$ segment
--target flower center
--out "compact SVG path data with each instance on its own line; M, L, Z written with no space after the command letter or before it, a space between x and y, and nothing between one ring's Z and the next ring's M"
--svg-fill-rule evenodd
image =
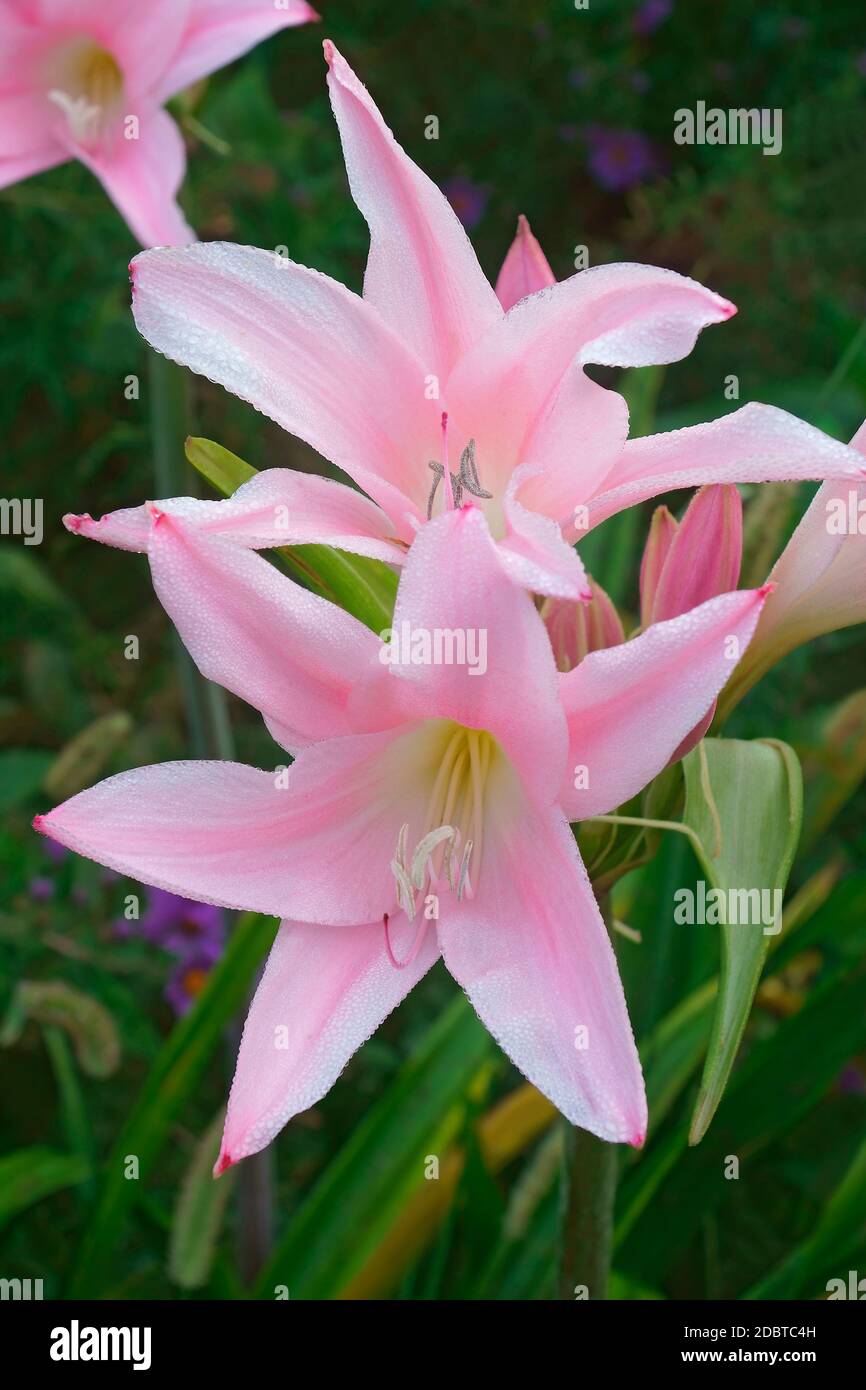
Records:
M495 739L488 732L450 723L445 728L441 752L428 799L423 834L413 850L408 843L409 823L402 825L391 867L396 883L398 904L411 922L431 892L436 895L446 885L459 900L472 897L479 880L483 855L485 795L497 745ZM391 947L387 913L385 919L386 946L393 965L403 968L416 957L429 920L426 914L407 960L397 961Z
M445 508L461 507L464 491L478 498L491 500L494 495L482 488L478 473L475 440L471 438L461 454L459 473L451 473L448 466L447 431L448 417L446 412L442 414L443 461L432 460L427 464L434 476L427 504L427 519L431 520L436 493L440 482L445 478Z
M54 54L49 77L48 97L64 114L73 140L80 144L92 143L104 135L108 122L115 112L123 90L123 74L114 56L88 38L73 39Z

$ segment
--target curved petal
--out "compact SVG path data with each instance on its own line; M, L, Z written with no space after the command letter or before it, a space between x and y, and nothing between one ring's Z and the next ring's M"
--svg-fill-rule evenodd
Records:
M405 154L384 122L372 98L331 42L324 44L332 106L338 125L353 199L369 225L371 240L363 293L385 321L409 344L424 364L425 372L436 375L443 384L454 362L502 315L501 307L483 273L461 223L442 192Z
M442 743L431 733L414 729L330 740L303 751L290 768L269 772L230 762L173 762L120 773L77 795L34 822L36 828L76 852L145 883L195 900L307 921L350 925L378 920L396 909L396 890L390 867L401 825L408 820L417 836L429 794L430 752Z
M485 839L485 863L475 897L439 922L439 937L445 964L467 993L482 1021L517 1067L573 1123L611 1142L643 1143L647 1120L643 1079L614 955L570 828L558 810L539 813L526 803L518 814Z
M305 0L284 0L278 5L272 0L191 0L190 13L178 53L159 83L159 98L164 101L191 84L233 61L278 30L317 20L319 16Z
M471 728L486 729L498 740L532 796L547 805L554 797L565 767L566 737L553 654L546 631L530 597L508 578L482 512L477 507L465 507L440 516L420 529L403 569L394 611L393 632L400 637L399 650L391 650L389 664L351 694L350 715L368 727L384 727L400 718L446 718ZM424 634L431 644L437 633L442 636L441 663L419 664L413 650L413 635Z
M863 478L863 458L856 451L782 409L758 403L751 403L710 423L630 440L589 506L590 526L627 507L672 489L715 483L739 483L840 477Z
M653 625L639 636L616 647L590 653L575 669L560 677L562 697L570 733L569 774L560 792L560 802L570 821L608 813L634 796L658 774L705 714L731 674L753 634L768 590L764 589L724 594L677 618Z
M70 157L68 151L58 146L50 150L46 149L7 158L0 158L0 189L8 187L34 175L43 172L67 161Z
M89 514L66 514L62 520L68 530L107 545L131 551L146 552L152 533L151 507L187 522L200 532L252 549L300 544L319 543L401 565L407 552L393 537L393 527L385 513L367 497L348 486L311 474L280 468L263 471L240 486L229 499L176 498L119 510L94 520Z
M503 512L506 524L506 534L498 543L499 555L507 574L516 583L531 592L556 598L588 601L592 597L587 576L576 550L564 541L559 527L555 521L523 505L515 496L520 487L524 470L518 468L508 486L503 503Z
M184 143L178 127L166 112L155 106L140 106L135 113L139 122L137 139L127 139L119 128L104 146L87 148L70 143L70 153L82 161L97 177L140 243L146 247L161 245L183 245L195 240L195 234L187 223L176 201L176 195L182 181L186 162Z
M310 445L354 478L357 466L364 471L364 487L387 508L395 487L406 499L405 509L422 519L430 486L427 459L440 457L440 425L436 403L425 398L424 373L420 363L379 318L374 309L337 282L267 251L221 243L209 243L135 257L133 264L133 312L139 332L158 351L228 389ZM381 500L374 488L379 477L390 486Z
M414 961L404 969L393 968L386 955L382 921L366 925L334 926L282 922L248 1015L239 1051L216 1173L265 1147L294 1115L310 1108L330 1090L351 1057L431 967L439 955L435 930L429 930ZM417 927L404 919L391 925L400 951L407 956Z
M291 752L309 741L351 732L346 705L354 682L376 666L380 642L363 624L332 603L301 588L262 557L222 539L212 539L184 521L154 510L157 519L147 548L155 590L201 673L261 710L274 737Z
M571 386L561 390L569 370L590 363L620 366L638 366L675 361L690 352L701 328L732 316L734 306L694 281L668 270L629 264L590 268L518 302L458 364L447 386L448 406L467 435L476 437L482 477L486 479L487 460L492 460L505 477L519 464L546 465L541 446L551 447L550 433L540 433L546 412L556 404L559 448L567 451L569 438L580 439L586 428L584 389L576 387L582 373L573 370ZM596 476L592 457L580 462Z
M506 311L521 299L556 282L556 278L537 239L532 232L527 218L521 214L518 219L517 231L498 275L495 288L497 296Z

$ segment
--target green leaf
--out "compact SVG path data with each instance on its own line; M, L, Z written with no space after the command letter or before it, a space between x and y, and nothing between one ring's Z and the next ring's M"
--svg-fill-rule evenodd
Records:
M325 545L299 545L276 548L276 553L290 573L314 592L339 605L377 633L390 626L398 582L394 570L383 562L341 551ZM241 485L257 474L257 470L215 442L200 438L189 438L186 442L187 459L215 489L227 497Z
M841 1182L818 1216L816 1224L808 1237L773 1271L742 1296L748 1299L791 1299L823 1296L827 1289L821 1283L829 1273L848 1274L841 1265L863 1240L866 1229L866 1139L859 1147Z
M617 1244L626 1243L628 1258L619 1265L657 1286L663 1286L670 1267L680 1258L708 1215L725 1201L735 1201L738 1184L721 1178L730 1155L738 1155L752 1170L761 1151L784 1136L825 1096L827 1089L847 1061L866 1046L866 1011L863 1007L866 961L862 953L857 961L844 960L832 977L813 990L799 1011L779 1025L771 1036L755 1043L735 1073L722 1100L712 1129L701 1146L688 1148L684 1129L673 1128L637 1162L621 1185L619 1210L626 1215L635 1203L637 1190L646 1187L648 1170L655 1163L664 1169L660 1182L653 1181L652 1202L641 1201L642 1214L636 1222L617 1223ZM849 927L837 920L837 926L856 931L861 924L854 918Z
M138 1101L134 1105L108 1159L96 1212L83 1237L68 1293L68 1297L96 1297L104 1290L112 1254L116 1250L139 1188L149 1179L175 1120L191 1102L209 1060L222 1041L224 1029L243 1005L256 972L273 939L277 925L273 919L251 914L240 915L225 950L190 1012L175 1026L156 1059ZM126 1178L127 1159L132 1156L138 1159L139 1181Z
M53 1193L82 1182L87 1178L89 1170L86 1160L80 1155L70 1155L42 1146L34 1146L0 1157L0 1228L19 1212Z
M463 996L453 1002L425 1036L388 1089L334 1159L292 1221L259 1280L256 1296L273 1299L276 1286L287 1286L290 1298L336 1298L368 1260L412 1192L423 1182L426 1155L441 1156L462 1127L467 1113L469 1090L488 1067L494 1049L489 1036Z
M199 1141L179 1192L171 1233L169 1257L169 1273L174 1282L184 1289L195 1289L207 1284L216 1249L216 1245L228 1198L234 1186L237 1170L231 1169L219 1181L215 1181L212 1170L218 1156L226 1111L222 1108Z
M120 1041L114 1018L104 1005L82 991L62 981L21 981L16 989L0 1034L0 1045L8 1046L17 1041L28 1019L63 1030L73 1041L79 1066L87 1075L102 1079L116 1071L120 1058Z
M763 908L781 900L798 842L802 818L802 779L798 761L791 747L776 740L744 741L706 739L684 759L686 794L683 822L697 834L702 846L699 858L712 887L724 892L726 902L741 909L749 893L749 922L723 925L720 985L703 1075L688 1142L695 1144L704 1136L724 1092L749 1015L771 938L765 929L778 930L782 919L765 924ZM763 910L754 911L756 901Z

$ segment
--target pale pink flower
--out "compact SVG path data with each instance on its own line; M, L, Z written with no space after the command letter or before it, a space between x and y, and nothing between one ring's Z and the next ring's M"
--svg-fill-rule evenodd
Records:
M625 633L615 606L606 591L588 576L591 598L586 602L551 598L545 599L540 612L548 632L558 671L565 672L572 670L589 652L609 648L625 641Z
M142 245L182 244L195 239L175 199L186 167L182 134L162 105L187 86L228 63L277 30L318 18L305 0L289 0L278 8L271 0L0 0L0 188L76 157L96 175Z
M544 595L575 598L589 595L573 543L589 527L620 509L672 488L708 483L842 475L853 470L857 458L844 446L782 411L754 403L709 425L628 441L628 409L622 396L591 381L584 364L632 367L674 361L689 353L702 326L730 318L735 306L693 281L671 271L631 264L595 267L528 294L506 312L481 270L463 227L445 197L397 144L368 93L331 43L325 43L328 80L353 195L370 227L371 243L362 299L327 277L269 251L218 243L144 253L133 261L133 309L140 332L157 350L231 390L342 468L373 500L365 506L323 491L321 481L280 470L198 516L244 544L262 546L314 540L400 562L424 519L473 494L485 511L504 568L516 582ZM69 518L70 527L109 543L138 549L148 527L125 511L116 519ZM189 502L161 501L163 510L189 515Z
M278 774L228 762L175 762L121 773L74 797L34 824L61 843L125 874L186 897L284 918L244 1030L219 1169L264 1147L292 1116L316 1103L333 1084L351 1056L440 955L489 1029L520 1070L572 1121L610 1140L641 1144L647 1119L642 1077L613 953L568 822L611 811L655 776L728 678L730 637L748 644L765 591L726 594L621 646L591 653L569 674L557 674L547 634L531 599L505 577L482 510L472 505L453 510L421 529L403 570L394 617L394 632L486 634L485 672L458 661L414 665L411 648L389 649L353 617L291 582L264 558L153 507L148 552L155 590L201 671L260 709L272 734L296 759Z
M770 575L776 586L756 631L754 644L741 672L737 671L732 690L739 699L768 669L795 648L823 634L866 621L866 465L859 480L828 480L818 491ZM852 450L866 456L866 421L851 440Z
M503 309L507 311L520 300L527 296L556 283L556 278L538 240L532 232L527 218L521 214L518 219L517 232L503 263L496 281L495 290Z

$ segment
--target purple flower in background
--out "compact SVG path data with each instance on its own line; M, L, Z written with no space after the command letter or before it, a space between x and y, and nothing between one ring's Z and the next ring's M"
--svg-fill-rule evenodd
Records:
M201 989L211 967L219 958L225 945L225 919L221 908L185 898L157 888L149 888L147 909L139 921L118 920L115 926L116 933L123 937L138 936L174 955L178 961L166 990L166 996L177 1014L185 1012Z
M621 192L651 177L660 170L659 160L650 141L640 131L616 129L593 124L583 131L589 147L588 167L595 181L608 191Z
M59 864L69 855L70 851L65 847L56 842L46 839L43 842L42 847L47 857L55 864Z
M52 879L43 875L39 875L33 877L30 881L28 888L29 895L34 901L39 902L47 901L53 897L55 890L55 885Z
M650 35L666 21L673 9L673 0L644 0L635 13L632 20L632 26L635 33L642 36Z
M473 229L482 218L486 209L488 200L488 190L486 186L480 185L460 175L456 175L443 183L443 189L449 202L467 230Z
M164 993L175 1014L180 1017L187 1012L205 986L210 970L219 958L222 950L222 941L203 941L199 947L187 956L180 959L172 972Z

